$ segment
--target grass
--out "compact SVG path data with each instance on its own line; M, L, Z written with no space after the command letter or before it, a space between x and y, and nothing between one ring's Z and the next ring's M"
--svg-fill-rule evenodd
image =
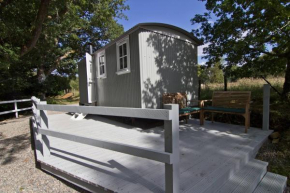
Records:
M290 179L290 113L289 102L282 101L279 95L271 89L270 102L270 129L272 129L280 132L281 136L280 143L274 144L269 141L263 145L258 154L256 158L269 163L268 167L268 171L282 175L286 176ZM251 126L262 128L263 94L263 85L267 83L262 79L245 78L232 83L228 83L228 90L241 91L251 91L251 99L253 102L251 106L252 113L251 114ZM204 85L201 91L201 99L210 99L212 96L212 92L218 90L224 90L224 84L207 84L209 85ZM231 122L243 124L244 119L240 116L226 116L220 115L214 119L223 122L228 122L230 118ZM268 80L277 90L281 92L283 87L284 79L280 77L276 78L268 78ZM290 186L290 181L289 179L286 185Z
M228 83L228 90L239 91L251 91L251 94L252 100L256 101L262 100L263 96L263 85L267 83L262 79L246 78L242 78L244 79L240 79L236 82ZM212 92L215 90L223 90L224 88L224 84L212 83L214 84L210 84L206 85L202 88L201 97L203 99L208 99L212 97ZM283 85L284 81L284 78L280 77L273 77L268 79L268 80L277 90L281 92L282 90ZM276 93L272 91L271 94L271 101L275 100L273 101L279 100L279 95Z

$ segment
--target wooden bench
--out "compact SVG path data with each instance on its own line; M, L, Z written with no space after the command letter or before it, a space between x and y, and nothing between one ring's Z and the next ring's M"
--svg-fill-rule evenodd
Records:
M247 131L250 126L250 108L251 92L249 91L214 91L213 93L212 100L205 100L201 101L201 107L202 109L200 113L200 124L203 125L204 123L204 113L207 112L211 112L212 114L212 123L213 121L213 114L216 113L236 114L241 115L245 118L245 133L247 133ZM206 102L207 101L212 101L212 106L204 106L204 102Z
M177 92L179 93L164 93L162 99L163 104L179 104L179 117L185 117L187 124L189 116L193 114L201 112L200 111L200 107L191 106L187 106L191 103L194 102L198 102L198 100L192 100L188 101L186 93L181 93Z

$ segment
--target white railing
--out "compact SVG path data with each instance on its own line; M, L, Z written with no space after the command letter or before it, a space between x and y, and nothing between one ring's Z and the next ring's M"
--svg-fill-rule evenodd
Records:
M89 145L140 157L161 162L165 164L165 191L168 193L175 193L179 192L179 126L178 105L174 104L164 105L165 109L145 109L131 108L109 107L83 106L48 105L44 102L32 96L33 108L32 106L34 117L32 117L33 135L35 143L35 147L37 147L36 140L40 140L42 145L38 147L43 156L43 160L50 155L50 144L47 136L50 136ZM49 128L46 110L55 111L102 115L116 116L164 120L164 130L165 152L123 144L104 140L85 137L57 131Z
M14 103L14 110L12 110L0 112L0 115L11 113L15 113L15 117L18 118L18 112L20 111L31 110L32 108L33 107L21 108L23 109L18 109L17 104L19 102L28 102L32 100L30 99L23 99L19 100L15 100L5 101L0 101L0 104L3 104Z

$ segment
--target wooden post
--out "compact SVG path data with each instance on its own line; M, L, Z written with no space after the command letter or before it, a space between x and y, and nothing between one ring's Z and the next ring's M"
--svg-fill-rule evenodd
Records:
M224 73L224 91L227 91L227 77Z
M166 164L165 162L165 192L168 193L178 193L179 191L179 185L180 181L179 160L180 153L179 152L179 108L177 104L173 104L169 105L168 104L164 105L165 110L166 109L171 109L172 111L172 120L164 121L164 128L165 148L165 152L172 153L172 160L173 160L172 164Z
M270 86L269 84L265 84L263 87L263 125L262 129L265 130L269 130L269 121L270 105Z
M42 135L42 149L43 157L47 157L50 156L50 144L49 140L46 135ZM48 123L47 111L43 110L40 110L40 125L41 129L47 129L49 128ZM41 101L40 104L47 104L47 102L45 101Z
M17 106L17 102L14 102L15 116L17 119L18 117L18 111Z

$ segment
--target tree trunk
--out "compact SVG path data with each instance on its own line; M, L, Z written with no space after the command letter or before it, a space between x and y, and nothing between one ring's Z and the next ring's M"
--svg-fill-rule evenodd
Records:
M290 96L290 57L288 57L287 60L287 64L285 76L285 81L283 87L283 93L282 93L284 98L288 98L289 100Z
M39 91L40 98L41 100L45 100L46 99L46 95L45 90L43 87L43 84L46 79L46 75L45 75L43 67L39 67L41 68L38 68L37 73L38 84L40 85L40 93Z
M29 52L32 48L34 48L41 34L42 30L42 25L44 21L47 16L48 8L51 0L41 0L40 7L39 7L37 16L35 24L35 28L34 28L32 36L28 43L22 47L21 51L20 56L22 56Z

